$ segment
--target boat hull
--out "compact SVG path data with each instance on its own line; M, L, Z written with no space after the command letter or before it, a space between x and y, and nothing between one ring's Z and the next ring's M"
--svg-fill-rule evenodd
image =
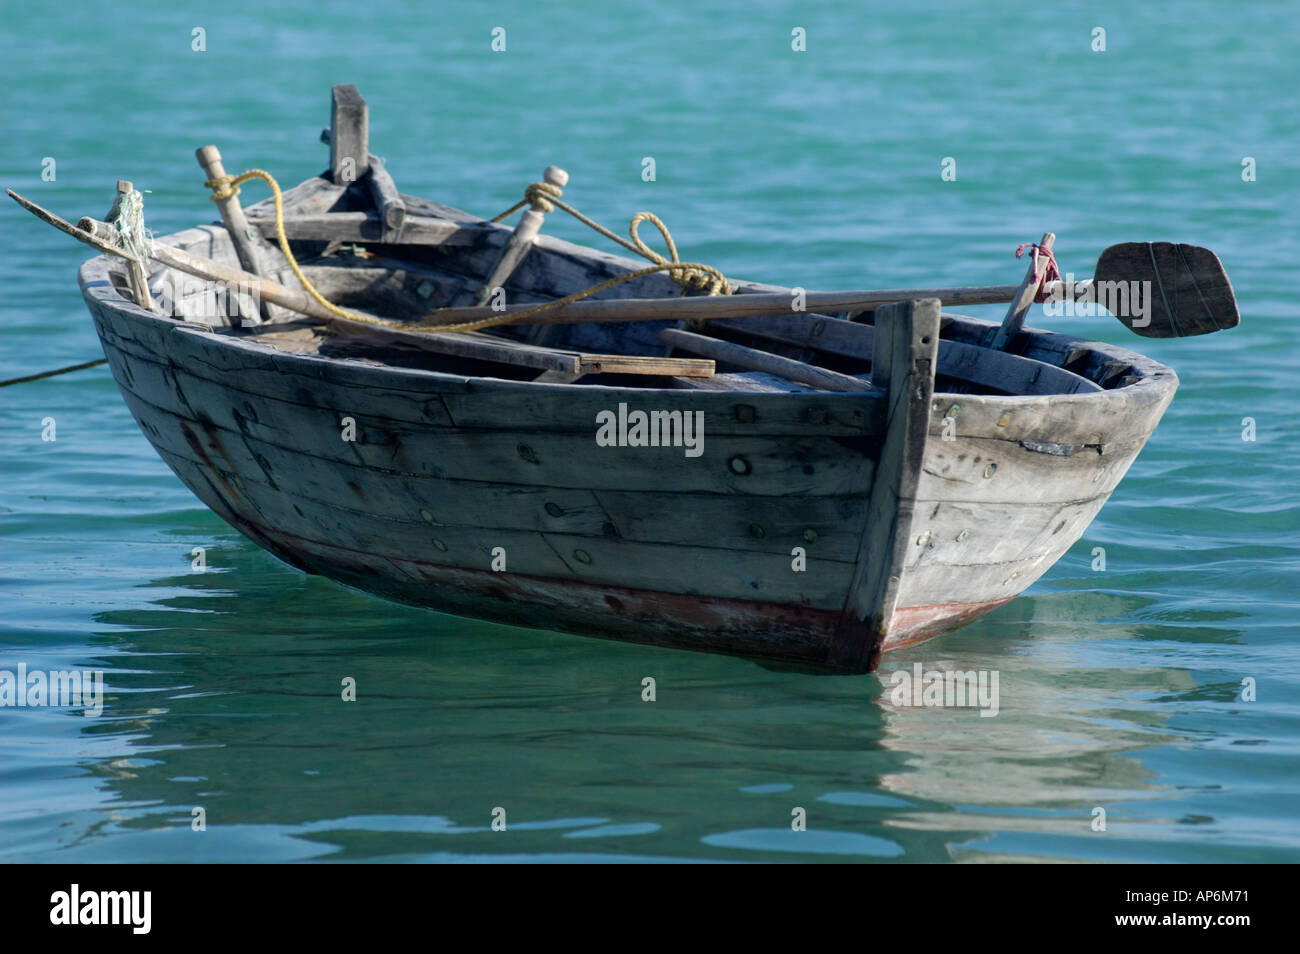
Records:
M772 394L548 385L370 366L361 362L290 353L214 329L147 313L116 293L99 258L82 268L82 287L116 381L142 430L167 464L208 507L249 538L292 565L390 599L473 618L671 647L729 653L834 671L873 669L881 653L962 626L1016 597L1076 542L1135 458L1177 387L1173 373L1132 353L1095 346L1134 373L1124 389L1061 396L975 396L925 392L902 456L886 446L895 424L884 392ZM703 413L705 445L693 460L676 447L596 449L596 412L622 405ZM872 621L862 594L872 585L891 594L882 617ZM897 499L882 517L880 483L890 474ZM1071 349L1072 338L1044 335L1040 350ZM887 519L887 549L871 548Z

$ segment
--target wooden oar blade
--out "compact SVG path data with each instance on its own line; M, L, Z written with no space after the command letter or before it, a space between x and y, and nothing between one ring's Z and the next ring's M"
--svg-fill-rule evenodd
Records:
M1134 242L1111 246L1103 252L1098 262L1094 279L1094 292L1100 301L1136 333L1143 336L1163 338L1201 335L1238 326L1240 318L1232 286L1220 261L1213 251L1202 247L1164 242ZM1118 309L1113 306L1116 301L1129 305Z

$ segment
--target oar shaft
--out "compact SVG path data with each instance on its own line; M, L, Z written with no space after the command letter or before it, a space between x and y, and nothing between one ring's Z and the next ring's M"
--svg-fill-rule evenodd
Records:
M703 320L789 314L794 310L792 292L652 299L583 300L526 317L526 324L553 324L695 319ZM923 298L938 298L946 305L1002 304L1016 298L1022 286L999 285L828 292L811 292L804 295L803 312L849 312L871 309L881 304ZM153 257L162 264L208 280L244 286L263 299L296 312L329 321L339 319L300 289L291 289L272 281L159 242L153 246ZM9 190L8 194L46 222L101 251L128 259L132 257L118 246L117 230L87 216L75 226ZM448 308L437 311L427 327L499 316L507 317L537 305L511 305L502 310L485 307ZM1076 299L1086 294L1092 282L1079 281L1072 290ZM1060 288L1063 283L1047 285L1049 293Z
M583 300L527 316L522 324L547 324L694 319L707 320L769 315L787 315L794 311L792 293L782 292L707 297L595 300ZM939 298L943 304L956 306L1012 302L1021 288L1015 285L938 288L921 288L805 293L802 311L811 313L862 311L893 302L923 298ZM451 324L496 316L506 317L538 306L534 303L506 306L503 310L484 307L462 307L441 309L432 314L429 324ZM1075 298L1079 297L1088 283L1075 282Z

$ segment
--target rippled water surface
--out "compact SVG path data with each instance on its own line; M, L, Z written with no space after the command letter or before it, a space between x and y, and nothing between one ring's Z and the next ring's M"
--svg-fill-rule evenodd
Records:
M151 451L103 368L0 390L0 668L102 668L109 694L100 719L61 709L0 708L0 860L498 859L1276 861L1300 858L1300 666L1296 656L1298 555L1295 271L1300 194L1295 4L1088 5L826 4L513 4L478 13L350 3L232 4L217 8L82 6L65 18L32 3L7 12L0 50L6 73L0 179L68 217L104 214L119 176L146 190L149 225L161 234L213 217L192 149L216 141L232 170L260 165L290 184L322 169L329 85L355 81L372 104L371 142L404 190L489 215L506 207L552 161L573 175L566 197L611 226L648 207L668 221L684 254L738 276L814 288L1017 282L1014 246L1052 229L1063 266L1085 276L1108 243L1169 238L1214 248L1240 296L1242 327L1210 338L1139 342L1110 318L1035 321L1140 350L1176 368L1183 384L1160 428L1084 539L1025 596L963 631L886 658L885 672L914 665L999 671L1000 714L893 706L880 676L829 678L772 671L750 662L477 623L386 603L283 566L210 514ZM99 356L74 275L86 251L9 205L0 211L0 380ZM555 215L547 231L586 242L585 231ZM358 702L338 701L343 677L357 679ZM193 547L207 547L208 572L190 572ZM507 51L489 50L494 26L507 28ZM942 158L957 159L957 181L940 181ZM641 701L643 677L657 679L657 702ZM790 50L795 26L807 30L807 52ZM490 830L495 807L507 809L507 832ZM194 807L205 808L207 832L190 831ZM206 53L190 49L193 28L206 29ZM1091 51L1095 26L1106 28L1107 51ZM793 809L806 810L808 831L791 831ZM44 418L57 420L57 441L41 441ZM640 178L645 156L656 159L657 181ZM1255 159L1257 181L1242 181L1243 157ZM44 158L56 160L57 180L41 181ZM1106 571L1092 570L1094 547L1106 548ZM1107 831L1092 830L1094 808L1106 809Z

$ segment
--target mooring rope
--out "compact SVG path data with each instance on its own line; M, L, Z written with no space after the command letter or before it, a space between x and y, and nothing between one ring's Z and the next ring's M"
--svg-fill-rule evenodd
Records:
M452 324L400 323L343 309L324 298L303 272L292 252L285 232L281 189L272 175L262 169L251 169L237 176L228 175L205 181L205 186L212 190L211 200L215 202L240 194L240 185L253 179L265 180L273 194L277 242L292 271L308 294L328 312L344 319L416 333L442 333L471 332L498 325L522 323L527 318L577 301L628 281L663 271L685 290L700 290L709 295L732 293L732 288L723 274L712 266L680 261L674 241L664 223L650 212L641 212L631 220L629 230L632 241L628 242L560 200L560 188L545 182L533 183L525 190L525 198L490 221L498 222L529 204L536 204L542 212L557 206L604 235L653 262L652 266L624 274L567 296L512 313ZM648 247L638 236L637 229L642 221L649 221L658 228L666 243L670 257L666 258ZM425 320L436 317L436 309Z
M0 381L0 387L8 386L37 380L93 367L107 363L107 359L103 358L58 369Z

